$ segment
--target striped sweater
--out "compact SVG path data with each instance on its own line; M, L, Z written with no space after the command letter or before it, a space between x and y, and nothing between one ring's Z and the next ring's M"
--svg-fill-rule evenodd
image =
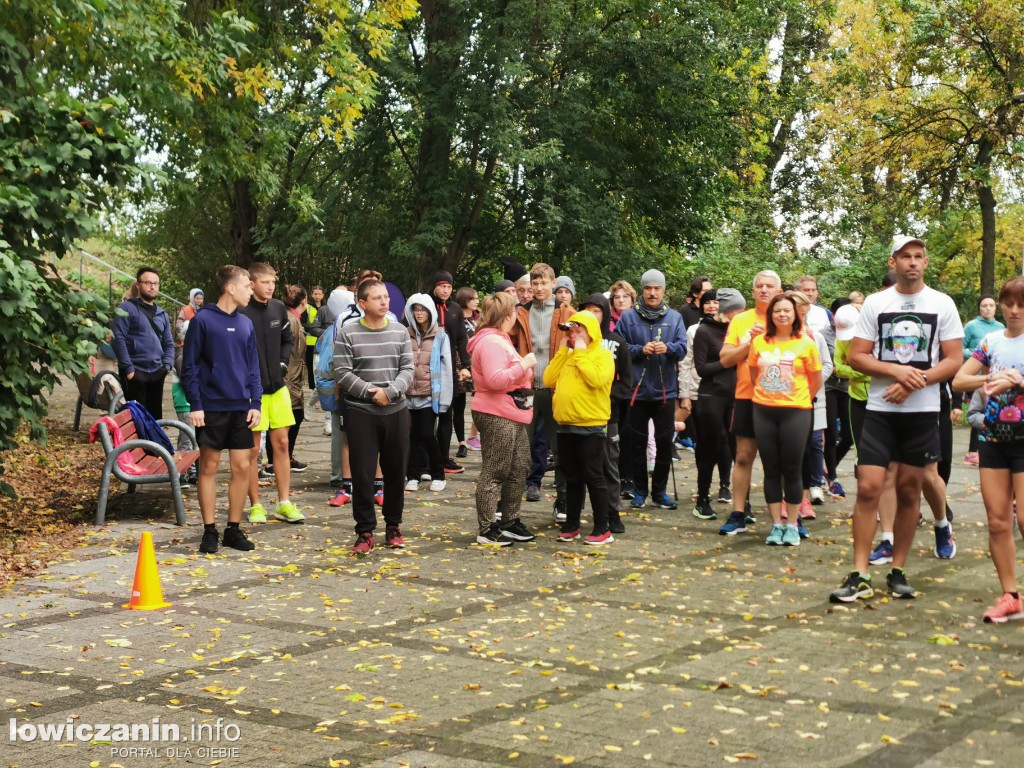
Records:
M345 325L338 332L334 346L333 366L336 379L348 407L382 415L394 413L407 407L405 394L412 380L414 368L412 351L408 330L401 324L391 320L383 329L370 329L361 321ZM372 401L371 387L379 387L387 392L390 405L381 408Z

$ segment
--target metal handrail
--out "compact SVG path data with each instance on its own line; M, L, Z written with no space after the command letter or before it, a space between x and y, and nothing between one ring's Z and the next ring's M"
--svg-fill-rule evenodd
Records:
M80 264L79 285L82 286L84 281L84 256L107 269L108 271L108 303L113 304L113 297L112 274L116 273L133 281L136 279L135 276L107 262L76 245L70 246L80 254ZM159 296L180 307L184 307L185 303L161 291L157 291Z

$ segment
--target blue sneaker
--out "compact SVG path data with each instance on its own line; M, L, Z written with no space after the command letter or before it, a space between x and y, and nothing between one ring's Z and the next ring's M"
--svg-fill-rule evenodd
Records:
M643 509L646 505L646 495L639 492L635 492L631 501L630 506L633 509Z
M935 544L934 553L937 558L944 559L952 559L955 555L957 550L952 528L951 524L947 524L944 528L935 528Z
M667 495L664 491L660 496L652 496L652 502L657 506L663 509L674 510L678 508L678 504Z
M845 498L845 491L841 485L838 480L834 480L830 483L829 488L830 494L834 497L840 497Z
M805 539L809 538L809 532L804 525L802 519L798 519L797 530L800 538Z
M690 438L685 438L678 442L681 447L691 452L695 452L695 442Z
M893 559L893 546L890 542L883 540L871 553L869 557L869 565L882 565L891 563Z
M733 536L737 534L746 532L746 524L743 513L734 511L730 515L727 521L719 530L719 535Z

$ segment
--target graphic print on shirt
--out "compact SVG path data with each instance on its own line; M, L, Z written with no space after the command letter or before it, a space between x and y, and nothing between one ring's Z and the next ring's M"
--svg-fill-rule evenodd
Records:
M938 316L934 314L907 312L889 312L880 314L878 318L880 344L878 355L881 361L908 365L925 371L932 367L932 347L937 337Z
M792 352L780 352L777 348L763 353L758 357L759 379L761 388L767 393L791 393L794 388L794 367L793 362L795 358Z
M1024 389L1014 387L1004 392L986 398L985 425L980 437L983 441L1004 442L1015 442L1024 438ZM988 368L990 374L995 374L1007 369L1013 369L1024 373L1024 337L1007 338L1003 329L985 336L979 344L972 356Z

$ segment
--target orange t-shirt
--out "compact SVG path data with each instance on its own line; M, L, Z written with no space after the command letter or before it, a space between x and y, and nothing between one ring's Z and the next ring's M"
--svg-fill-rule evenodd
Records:
M724 344L739 346L749 330L759 323L765 325L767 315L759 314L756 309L749 309L737 315L731 320L726 333ZM745 363L741 360L737 365L737 376L735 397L739 400L751 400L753 396L753 388L749 375L745 369Z
M753 387L753 400L755 404L784 408L792 408L810 410L813 406L810 390L809 374L822 370L817 343L805 332L799 337L783 341L769 340L764 335L756 337L752 342L747 362L749 367L757 367L756 383ZM748 369L746 377L749 383L750 377Z

